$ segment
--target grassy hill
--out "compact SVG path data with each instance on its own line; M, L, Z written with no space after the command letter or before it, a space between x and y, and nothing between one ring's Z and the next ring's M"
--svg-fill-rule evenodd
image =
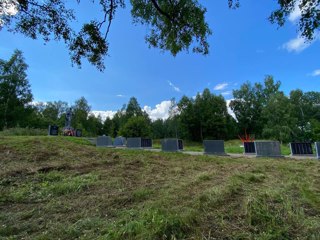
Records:
M161 153L138 150L103 149L92 146L86 140L63 137L2 137L0 139L0 239L167 239L320 239L320 162L315 160L269 159L254 159L207 156L192 156L179 153Z

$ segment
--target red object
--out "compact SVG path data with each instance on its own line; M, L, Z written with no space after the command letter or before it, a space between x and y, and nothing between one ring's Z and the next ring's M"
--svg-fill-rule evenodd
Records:
M246 129L245 131L245 135L243 136L238 136L242 142L252 142L256 139L254 139L254 135L247 134Z

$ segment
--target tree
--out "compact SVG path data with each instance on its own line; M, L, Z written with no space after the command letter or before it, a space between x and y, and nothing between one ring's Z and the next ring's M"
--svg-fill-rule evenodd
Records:
M197 94L195 101L195 105L194 107L196 115L197 120L199 124L200 138L201 141L205 139L226 139L226 121L228 116L226 103L224 99L221 95L217 96L211 93L209 89L205 88L202 94Z
M135 97L131 97L127 105L125 112L126 118L128 119L135 116L142 116L143 114L142 110L136 98Z
M124 125L126 121L125 118L125 113L124 106L122 110L118 110L117 112L112 119L112 121L110 133L112 137L114 137L118 136L118 133L121 127L122 126Z
M86 129L87 125L86 126L87 121L91 108L88 104L87 100L83 97L79 98L81 99L76 100L74 105L72 108L73 112L72 121L72 125L74 128L85 129Z
M125 7L125 0L104 0L93 2L100 5L103 16L100 21L94 20L84 23L80 31L76 32L72 29L71 24L76 18L73 9L69 9L64 0L2 0L0 4L0 25L7 26L10 31L21 33L26 36L35 39L41 37L47 42L51 39L62 40L66 45L69 50L72 62L80 67L83 57L100 70L104 69L104 58L108 53L109 44L107 40L111 25L117 10ZM206 8L201 5L197 0L130 0L132 7L131 13L135 24L142 24L146 25L149 31L145 39L150 46L159 48L163 50L169 51L174 55L184 50L189 50L192 46L192 51L206 55L209 51L208 36L212 33L205 19ZM298 26L301 35L308 40L313 40L320 25L320 12L319 10L320 0L278 0L279 9L277 9L271 13L269 20L273 23L283 26L289 14L293 12L297 6L301 12L301 17L299 21ZM239 8L239 0L228 0L228 4L230 8Z
M169 122L172 122L174 126L175 138L178 138L178 116L177 118L178 110L177 104L174 97L173 99L172 97L170 104L169 113L169 120L172 120Z
M222 96L217 96L211 93L209 89L205 89L202 93L198 93L195 99L189 98L185 96L182 98L178 104L179 113L179 117L181 124L185 130L183 132L189 133L189 136L185 136L194 141L201 141L205 139L227 139L226 129L228 116L226 102Z
M100 116L97 117L92 114L90 114L87 120L85 125L86 125L85 129L88 136L93 136L102 135L103 133L103 127L102 120Z
M32 108L29 104L32 100L32 95L26 72L29 65L26 64L21 51L15 49L14 53L8 61L0 59L0 129L3 129L5 127L14 127L18 125L23 126L27 126L26 118L27 120L28 115L32 113Z
M239 90L234 90L233 92L234 100L231 100L230 107L235 114L241 134L246 131L249 135L254 133L257 137L260 137L266 120L262 112L271 97L279 92L279 88L281 84L279 81L275 82L272 76L267 76L264 80L264 85L257 83L253 85L249 82L245 83L241 86Z
M158 119L156 120L151 123L151 127L152 137L154 139L160 139L165 137L165 133L166 131L165 127L164 122L162 119Z
M65 102L61 101L56 101L52 102L47 102L44 106L41 112L42 115L46 123L46 125L51 125L55 124L61 126L59 127L63 127L65 122L64 123L64 118L62 118L62 115L66 113L68 106L69 105Z
M107 117L103 123L102 134L108 135L112 135L111 133L112 125L112 121L110 117Z
M295 120L296 119L292 118L293 105L290 104L290 100L281 91L271 96L266 106L263 110L263 114L267 120L266 124L263 130L263 136L270 139L274 139L278 140L282 142L287 142L291 141L294 135L294 128L296 124Z
M142 116L133 116L135 117L131 117L120 129L119 133L121 136L130 137L149 137L150 135L150 123Z
M292 117L296 119L297 125L295 132L296 133L295 140L305 141L313 139L316 140L318 135L318 130L317 130L319 126L318 122L320 121L320 92L308 92L304 93L302 90L298 89L290 92L290 101L292 105L294 110L293 109Z
M194 99L192 98L188 98L187 96L183 96L177 105L178 107L179 117L181 128L184 130L181 132L186 133L182 135L188 139L199 139L198 134L199 133L198 129L198 124L194 107Z

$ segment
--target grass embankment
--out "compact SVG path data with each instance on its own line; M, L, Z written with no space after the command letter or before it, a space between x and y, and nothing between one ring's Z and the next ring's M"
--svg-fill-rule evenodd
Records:
M92 147L85 140L59 137L0 137L0 239L72 239L76 238L87 239L274 239L320 239L320 163L314 160L266 159L252 159L208 156L191 156L180 153L160 153L136 150L105 149Z

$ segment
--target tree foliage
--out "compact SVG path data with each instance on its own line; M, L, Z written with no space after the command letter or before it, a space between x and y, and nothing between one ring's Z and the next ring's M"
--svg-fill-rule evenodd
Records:
M263 137L270 139L275 139L282 142L288 142L293 139L295 125L296 123L295 118L292 117L293 106L290 102L289 98L284 95L283 92L279 92L272 95L269 99L267 103L262 112L263 115L266 121L263 130Z
M45 42L52 39L63 41L69 50L72 63L81 66L84 57L101 71L105 68L104 63L104 58L108 53L109 48L108 37L111 25L119 8L125 8L125 0L109 0L91 1L100 7L102 14L101 20L92 19L84 23L78 32L71 25L76 19L74 5L69 8L64 0L1 0L0 5L0 26L6 26L11 31L22 34L33 39L42 38ZM131 12L134 23L146 25L148 30L145 38L149 46L158 48L170 52L174 55L182 51L187 51L191 48L194 53L208 54L209 50L208 37L212 32L205 18L206 8L196 0L130 0L132 8ZM301 15L298 24L298 29L307 40L311 40L315 37L320 24L320 0L278 0L278 8L271 13L269 20L273 23L283 26L289 14L295 11L296 6L300 9ZM239 8L240 0L228 0L229 8ZM80 4L80 0L75 1Z
M142 110L136 98L132 96L128 103L118 110L112 119L108 118L103 122L100 116L93 115L87 100L83 97L79 98L71 107L65 102L60 101L32 104L32 95L26 72L27 66L21 52L17 50L9 60L0 60L0 129L15 127L31 127L47 129L48 125L57 125L62 129L65 125L66 110L72 109L72 128L80 128L85 136L95 136L105 134L114 137L121 135L128 137L145 137L162 138L175 137L200 142L205 139L233 139L244 132L256 134L256 138L275 139L283 142L294 141L318 141L320 136L320 92L304 92L298 89L292 90L287 97L280 89L281 82L274 80L272 76L266 76L263 83L245 83L237 90L233 91L234 99L229 105L234 112L236 120L228 113L225 99L221 96L213 95L208 88L194 97L183 96L178 102L172 99L168 119L159 119L152 122L146 112Z
M87 120L90 114L91 108L88 103L86 99L83 97L79 98L81 99L76 100L74 106L72 106L72 126L75 128L83 129L87 127Z
M24 126L26 125L25 121L30 113L32 107L27 105L32 101L32 95L26 72L28 67L25 61L21 51L16 50L8 61L0 59L0 129L3 129L5 127L12 127L18 125Z
M150 137L150 124L147 120L147 119L142 116L133 116L120 128L119 135L127 137Z
M184 96L178 104L179 112L180 112L179 117L181 124L184 126L185 132L189 133L188 137L192 140L197 141L201 141L205 139L227 139L227 123L229 123L228 119L229 115L227 111L227 106L225 101L222 96L217 96L211 93L209 89L205 89L202 93L198 93L195 99L189 98Z
M267 104L269 100L272 96L278 92L280 86L280 82L275 82L272 76L266 76L263 86L261 83L256 83L253 85L249 82L242 85L239 90L234 90L233 92L234 100L231 101L230 106L236 117L240 131L245 132L252 134L254 133L258 137L262 136L263 127L265 120L262 111Z

